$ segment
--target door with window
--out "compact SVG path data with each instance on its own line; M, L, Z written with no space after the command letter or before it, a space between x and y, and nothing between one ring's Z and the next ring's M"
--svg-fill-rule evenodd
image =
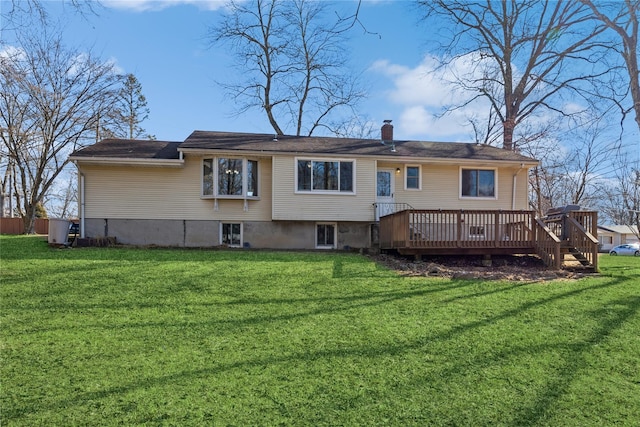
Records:
M375 220L378 221L381 216L387 215L392 213L395 211L394 200L394 190L395 186L394 177L394 169L378 169L377 174L376 197L376 205Z

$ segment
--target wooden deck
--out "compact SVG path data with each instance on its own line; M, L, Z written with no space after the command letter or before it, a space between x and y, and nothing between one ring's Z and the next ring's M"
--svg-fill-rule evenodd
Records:
M550 268L560 268L566 254L570 254L583 264L597 269L597 252L598 240L594 237L597 224L597 213L589 211L568 212L566 220L547 221L536 218L534 211L434 210L406 209L380 218L380 248L384 250L395 250L402 254L419 255L460 255L471 254L486 255L509 254L537 254Z

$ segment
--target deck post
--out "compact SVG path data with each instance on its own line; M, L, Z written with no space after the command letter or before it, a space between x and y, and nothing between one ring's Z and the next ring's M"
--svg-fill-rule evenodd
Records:
M462 232L462 220L463 222L462 215L462 210L461 210L457 212L457 226L456 245L457 247L461 247Z

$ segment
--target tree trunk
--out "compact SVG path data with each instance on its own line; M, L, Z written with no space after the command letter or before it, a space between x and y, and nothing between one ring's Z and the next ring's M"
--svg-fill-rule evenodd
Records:
M24 230L23 231L24 234L34 234L35 222L35 205L29 205L25 211L25 215L23 217Z
M515 148L513 144L513 137L515 125L515 120L511 119L506 119L503 123L503 149L508 150L514 150Z

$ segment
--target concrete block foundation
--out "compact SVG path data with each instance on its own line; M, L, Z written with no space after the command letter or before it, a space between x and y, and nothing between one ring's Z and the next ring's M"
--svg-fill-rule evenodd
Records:
M113 237L121 244L143 246L192 247L214 247L221 246L221 221L215 220L157 220L119 219L96 219L86 218L84 222L85 228L84 236L88 238ZM247 221L239 222L242 226L242 246L250 248L277 249L316 249L316 222L306 221ZM371 222L336 222L336 242L335 249L358 249L371 247ZM235 221L223 221L230 224Z

